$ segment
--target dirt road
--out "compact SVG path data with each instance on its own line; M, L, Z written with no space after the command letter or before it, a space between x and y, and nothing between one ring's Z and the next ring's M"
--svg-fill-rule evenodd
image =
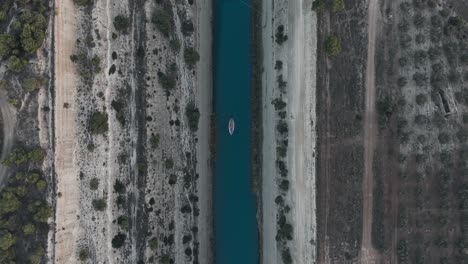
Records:
M75 256L76 252L75 245L77 238L78 223L77 218L79 206L79 187L78 174L75 167L75 149L77 142L75 130L75 109L73 105L76 91L76 85L77 79L75 75L74 67L70 59L74 49L76 41L75 33L76 29L76 20L75 15L77 11L74 6L72 0L58 0L54 2L56 6L55 29L55 93L55 154L55 165L57 181L57 192L61 193L61 197L57 199L56 216L56 226L55 263L74 263L76 260ZM71 104L68 108L63 107L64 103Z
M14 130L16 119L16 114L13 106L6 102L7 94L2 90L0 93L0 109L2 117L3 127L3 135L4 133L3 141L3 145L2 149L1 160L4 160L9 153L11 149L14 142ZM0 164L0 189L2 188L5 181L7 167Z
M364 164L363 193L363 229L361 251L361 263L375 263L375 251L372 245L372 227L373 205L373 167L375 144L378 131L375 102L376 98L375 75L375 51L376 33L378 10L378 0L369 0L368 15L368 51L366 68L365 89L365 108L364 131Z

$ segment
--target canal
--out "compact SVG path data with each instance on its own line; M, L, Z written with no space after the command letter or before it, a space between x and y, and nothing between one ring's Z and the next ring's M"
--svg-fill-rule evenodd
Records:
M214 12L215 16L214 27L214 77L216 124L216 149L214 194L215 210L215 258L217 264L253 264L258 262L258 239L256 217L256 200L252 189L251 166L251 99L251 19L250 0L214 0ZM230 118L235 119L235 131L231 137L228 132L228 123Z

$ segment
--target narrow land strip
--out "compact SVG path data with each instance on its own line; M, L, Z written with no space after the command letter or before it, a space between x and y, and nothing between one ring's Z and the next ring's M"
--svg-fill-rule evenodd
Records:
M368 48L365 83L365 108L364 131L364 164L363 195L363 228L361 252L361 263L373 263L375 253L372 244L372 234L373 198L373 167L375 144L378 131L376 116L375 102L376 98L375 77L375 50L378 4L378 0L369 0L368 13Z
M72 0L59 0L55 2L56 7L55 38L55 78L55 93L55 163L57 182L57 192L63 195L57 199L56 216L56 239L55 250L55 263L69 263L74 262L76 236L78 227L77 222L77 216L79 205L79 184L74 162L75 158L75 153L74 151L76 143L75 126L75 109L73 105L76 89L76 78L74 68L69 56L73 54L75 42L76 20L75 16L76 12ZM64 103L71 104L69 108L63 107Z

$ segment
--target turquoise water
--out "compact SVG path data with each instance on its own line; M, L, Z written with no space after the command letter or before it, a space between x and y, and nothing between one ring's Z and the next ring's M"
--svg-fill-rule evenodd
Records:
M251 59L250 9L248 4L251 0L215 0L215 21L214 25L215 67L214 73L216 124L216 149L214 197L215 201L215 250L217 264L253 264L258 262L258 241L256 217L256 203L255 196L252 190L251 169L250 105ZM235 121L235 131L232 137L228 132L228 123L231 116Z

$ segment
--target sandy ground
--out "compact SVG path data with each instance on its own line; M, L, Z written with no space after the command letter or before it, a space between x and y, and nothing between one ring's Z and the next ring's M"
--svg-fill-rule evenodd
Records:
M311 11L312 0L291 1L282 5L277 2L272 7L272 2L265 0L263 4L263 29L264 71L262 79L263 99L263 167L263 181L262 192L263 198L262 263L282 263L275 238L277 209L274 200L278 192L275 178L269 175L277 175L275 162L276 158L276 149L275 128L277 117L271 102L280 93L275 90L277 73L274 67L276 60L283 60L283 75L287 76L288 84L286 101L288 105L289 131L288 163L291 186L287 199L292 205L292 224L294 228L294 239L289 245L295 263L311 263L315 261L316 249L313 243L316 237L315 170L315 153L316 141L315 122L316 50L317 46L316 37L316 14ZM282 48L278 48L272 37L275 33L277 25L283 23L287 29L288 39ZM275 19L280 21L275 25ZM288 11L282 13L283 8Z
M213 222L212 213L212 165L210 160L211 128L210 130L212 107L212 23L212 0L201 0L196 2L196 10L194 13L194 22L195 26L198 30L198 35L195 36L195 40L196 46L201 58L197 65L197 75L196 90L197 98L200 114L199 129L197 135L198 139L197 146L197 171L200 176L198 186L200 213L198 221L200 250L199 251L199 262L209 264L213 262L213 249L212 245L213 233L212 226Z
M4 134L2 151L1 160L4 160L9 153L11 149L14 142L14 130L16 119L16 112L13 106L6 101L7 96L5 91L0 91L0 109L2 117L3 127L3 134ZM0 188L2 187L6 176L7 167L1 164L0 165Z
M56 2L55 45L55 74L56 78L55 83L56 92L55 97L55 139L56 143L55 154L55 165L57 180L57 192L62 194L62 197L57 199L56 216L56 233L55 256L55 263L70 263L74 262L74 249L78 227L77 216L79 208L79 182L77 172L74 165L75 154L74 150L77 143L75 132L75 109L73 105L76 89L76 78L73 65L69 57L73 52L76 39L75 35L76 29L76 12L72 0L61 0ZM72 105L68 108L63 108L65 102Z
M375 105L376 96L375 79L375 50L376 30L378 11L378 0L369 0L368 15L368 50L366 72L366 82L365 86L366 92L364 130L364 161L363 198L363 228L361 254L361 263L375 263L374 259L375 253L372 244L372 238L373 196L373 164L375 148L375 143L378 130Z
M317 44L316 40L317 30L316 14L311 11L311 1L305 0L301 1L290 1L289 18L290 39L289 44L289 76L288 105L291 118L289 124L290 130L288 156L288 162L290 169L293 205L293 214L294 238L292 248L292 253L295 263L311 263L315 261L316 249L312 242L316 237L316 215L315 190L316 158L315 160L316 137L315 121L316 117L316 54Z

